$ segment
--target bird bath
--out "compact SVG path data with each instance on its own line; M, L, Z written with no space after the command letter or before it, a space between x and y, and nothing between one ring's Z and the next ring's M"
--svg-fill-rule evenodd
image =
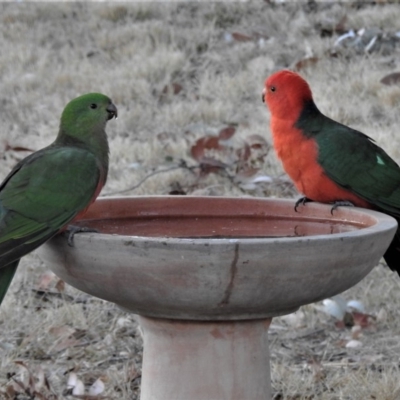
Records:
M100 198L91 207L80 224L98 229L101 233L87 233L74 236L75 248L68 247L65 235L58 235L39 249L39 255L56 274L74 287L90 294L115 303L126 310L138 314L144 341L141 400L266 400L271 398L268 339L268 330L272 317L295 312L300 306L338 294L359 282L376 265L392 239L397 225L393 218L376 212L357 208L341 207L332 213L330 206L310 202L294 211L294 200L246 198L163 196L149 197Z

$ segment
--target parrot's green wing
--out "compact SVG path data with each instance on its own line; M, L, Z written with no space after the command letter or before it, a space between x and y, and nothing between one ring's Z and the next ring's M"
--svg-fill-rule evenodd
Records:
M10 284L13 278L17 268L20 260L19 259L15 261L2 268L0 268L0 304L1 304L7 291Z
M12 251L21 244L29 244L55 233L73 219L81 210L85 209L92 199L99 184L101 174L99 166L93 154L83 149L75 147L54 147L46 148L33 154L15 167L0 187L0 267L4 264L2 258L5 253ZM19 258L25 254L18 254Z
M352 192L378 208L393 215L400 217L400 167L389 156L386 152L375 144L367 135L336 122L319 113L306 120L309 122L298 123L297 127L303 130L306 136L312 137L318 144L318 162L328 177L343 188Z
M352 192L376 207L380 211L387 213L396 218L400 226L400 168L389 156L384 150L379 147L367 136L362 133L340 124L326 117L321 114L312 124L307 131L316 140L318 147L318 162L328 177L343 188ZM387 265L400 274L400 229L398 229L390 245L384 255Z
M78 213L86 208L96 193L101 177L101 170L94 155L86 150L76 147L64 147L50 146L27 157L12 170L0 187L0 268L7 268L0 275L0 300L3 296L8 287L7 276L10 282L17 264L10 265L46 241L72 220Z

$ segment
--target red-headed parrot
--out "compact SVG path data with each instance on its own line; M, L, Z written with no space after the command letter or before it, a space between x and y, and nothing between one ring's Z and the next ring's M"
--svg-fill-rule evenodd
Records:
M52 144L30 155L18 163L0 185L0 304L4 298L21 258L41 245L69 224L74 218L83 213L96 198L106 182L109 159L109 148L105 129L107 121L117 116L117 108L107 96L97 93L89 93L81 96L69 102L62 113L58 136Z
M285 170L291 178L299 191L306 196L296 202L295 209L309 200L333 204L335 209L337 205L351 205L378 210L388 214L400 221L400 167L384 150L377 146L371 138L360 132L337 122L323 115L315 105L310 88L306 81L298 74L287 70L283 70L275 73L266 79L262 98L269 108L271 115L270 123L275 151L282 162ZM400 274L400 230L398 230L384 257L389 267Z

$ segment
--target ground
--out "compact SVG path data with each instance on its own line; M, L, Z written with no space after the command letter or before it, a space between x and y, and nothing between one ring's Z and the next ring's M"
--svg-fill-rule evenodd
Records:
M272 151L268 112L260 99L264 78L280 68L295 68L309 81L317 104L324 113L369 135L399 163L400 86L394 77L390 86L380 82L384 76L400 70L399 5L380 0L376 4L358 1L342 4L331 2L258 1L241 3L39 3L21 2L0 4L0 157L0 176L5 177L12 166L31 151L39 149L54 140L63 106L71 99L86 92L102 92L112 98L119 110L119 119L108 124L111 152L111 170L103 195L113 195L120 191L130 195L158 194L247 195L286 197L298 196ZM82 395L81 381L87 393L114 399L136 399L139 393L142 343L135 319L115 306L77 291L52 277L34 252L24 258L0 311L0 399L73 399L67 381ZM370 399L389 400L400 399L399 363L400 347L400 279L381 263L359 284L342 295L346 300L355 299L362 303L370 317L365 316L344 326L321 310L322 304L304 306L298 314L275 319L271 327L272 386L275 399ZM198 138L217 133L228 126L235 135L223 143L224 149L207 150L214 161L202 164L203 172L200 177L198 166L205 148L190 152ZM253 142L250 159L242 155ZM165 168L170 171L148 176Z

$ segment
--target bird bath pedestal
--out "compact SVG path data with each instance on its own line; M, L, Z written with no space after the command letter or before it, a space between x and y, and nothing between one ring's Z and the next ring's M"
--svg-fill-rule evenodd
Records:
M295 312L300 306L335 295L349 288L365 277L378 262L393 237L397 224L391 217L375 212L356 208L340 207L331 214L331 206L313 203L302 206L295 213L293 200L242 198L157 196L100 199L92 205L81 224L99 229L100 233L79 234L74 237L75 247L69 247L65 236L59 234L39 249L40 256L59 277L80 290L115 303L127 310L138 314L144 337L144 351L141 394L141 400L271 400L268 339L268 330L272 317Z

